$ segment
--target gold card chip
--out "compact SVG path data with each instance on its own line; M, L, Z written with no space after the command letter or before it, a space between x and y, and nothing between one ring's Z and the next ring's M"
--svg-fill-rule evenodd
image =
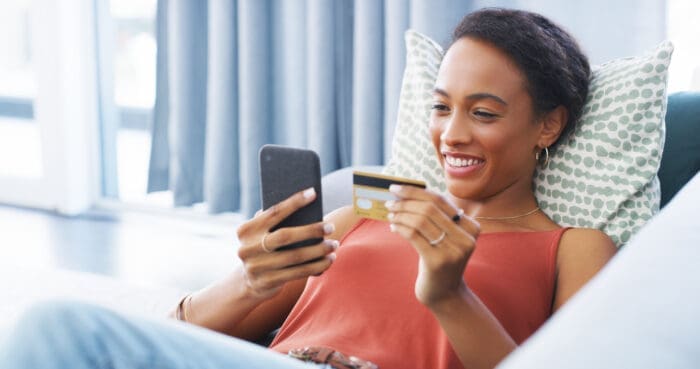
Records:
M387 221L388 211L384 204L386 201L398 199L388 190L391 184L416 186L422 188L426 187L425 183L421 181L411 179L396 177L374 173L353 171L353 206L356 214L364 217L382 221Z

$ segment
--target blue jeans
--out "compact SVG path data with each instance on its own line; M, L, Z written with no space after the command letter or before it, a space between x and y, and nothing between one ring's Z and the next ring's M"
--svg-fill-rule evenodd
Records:
M139 369L178 369L182 368L203 369L271 369L279 368L290 369L319 369L326 365L304 363L260 346L195 326L165 319L161 321L121 315L108 309L79 302L63 301L51 301L31 307L19 321L0 350L0 368L7 369L85 369L90 368Z

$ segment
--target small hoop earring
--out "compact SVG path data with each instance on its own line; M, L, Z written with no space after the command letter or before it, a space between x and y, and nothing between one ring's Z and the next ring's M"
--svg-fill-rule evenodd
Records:
M543 149L545 158L543 164L542 162L542 166L543 168L547 166L549 161L549 154L548 147L544 147ZM535 158L538 163L540 160L540 152L535 153Z

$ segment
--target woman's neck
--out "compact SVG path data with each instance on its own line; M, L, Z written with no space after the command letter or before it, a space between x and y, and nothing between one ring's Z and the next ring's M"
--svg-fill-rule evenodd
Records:
M464 199L452 197L457 206L463 209L466 214L475 217L497 218L518 216L531 211L538 207L537 202L532 189L532 184L516 183L501 191L487 197L476 199Z
M551 230L561 227L551 220L546 214L539 210L531 182L517 186L511 186L500 192L484 198L476 199L461 199L452 197L458 207L463 209L466 214L475 218L480 225L481 233L513 231L521 232Z

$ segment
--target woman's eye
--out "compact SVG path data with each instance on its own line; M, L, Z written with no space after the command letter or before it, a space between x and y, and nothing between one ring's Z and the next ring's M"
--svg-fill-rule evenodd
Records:
M478 110L473 113L473 114L477 116L477 117L489 119L496 118L497 116L496 114L490 113L486 111L480 110Z
M447 111L450 109L444 104L438 103L434 103L431 108L432 110L443 111Z

